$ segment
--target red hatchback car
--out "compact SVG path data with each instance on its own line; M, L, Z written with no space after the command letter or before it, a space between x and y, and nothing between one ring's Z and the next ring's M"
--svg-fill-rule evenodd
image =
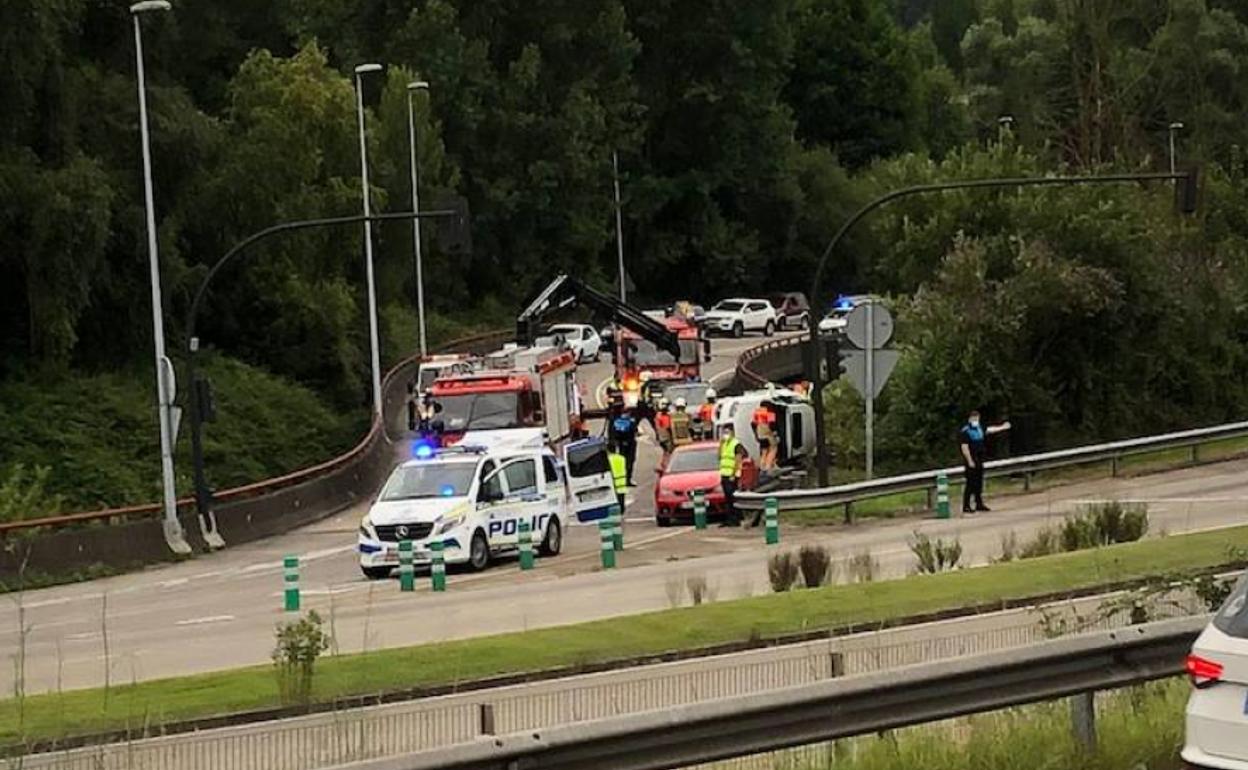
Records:
M695 490L702 490L706 496L708 508L708 518L723 518L727 512L724 495L720 482L718 441L705 441L679 447L662 461L657 469L658 477L655 489L655 513L657 526L669 526L680 520L693 521L692 495ZM757 466L748 458L744 463L740 491L752 489L758 480Z

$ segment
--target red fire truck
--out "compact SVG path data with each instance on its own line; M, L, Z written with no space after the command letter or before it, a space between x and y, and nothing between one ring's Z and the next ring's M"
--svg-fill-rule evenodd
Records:
M456 443L466 434L529 428L543 428L548 443L560 443L570 434L570 416L581 411L581 394L575 378L576 362L574 352L552 348L524 348L511 346L486 357L482 369L474 372L440 377L433 382L430 392L439 409L436 420L441 426L442 444Z

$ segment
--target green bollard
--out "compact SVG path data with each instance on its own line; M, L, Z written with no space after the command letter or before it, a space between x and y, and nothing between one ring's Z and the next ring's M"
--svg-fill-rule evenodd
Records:
M620 551L624 550L623 527L623 517L619 505L611 507L608 516L608 521L610 525L611 531L613 550Z
M411 540L403 540L399 542L399 565L400 587L401 591L408 592L414 591L415 585L415 578L413 560L413 545Z
M949 519L951 515L949 500L949 486L947 474L942 471L937 474L936 481L936 517L939 519Z
M707 510L706 499L704 491L699 489L693 492L693 497L694 525L696 530L705 530L707 527Z
M612 532L612 527L610 523L606 521L602 521L599 525L601 562L604 569L611 569L616 566L615 553Z
M298 556L289 555L284 557L283 565L284 569L284 609L288 612L296 612L300 611L299 564Z
M441 542L435 542L431 544L431 574L432 590L436 592L442 592L446 590L446 570L443 552L443 546Z
M775 545L779 543L778 512L778 500L774 497L768 497L765 501L764 519L765 527L765 541L767 545Z
M529 521L521 521L518 526L519 546L519 565L521 570L531 570L534 566L534 558L532 540L532 529Z

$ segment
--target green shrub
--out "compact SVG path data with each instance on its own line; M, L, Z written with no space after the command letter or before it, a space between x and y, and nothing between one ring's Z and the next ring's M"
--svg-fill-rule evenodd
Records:
M276 644L272 654L282 703L286 705L310 703L315 662L330 646L330 638L323 628L323 620L316 611L312 609L307 616L291 622L278 624L276 632Z
M1140 540L1148 531L1147 506L1140 504L1123 504L1115 500L1081 507L1079 515L1067 517L1062 526L1061 537L1063 550L1072 551L1118 543Z
M1030 540L1023 545L1019 552L1019 559L1027 559L1055 554L1062 550L1059 533L1053 526L1045 526L1036 532Z
M798 560L803 581L806 587L811 588L823 585L827 581L830 571L831 557L827 547L812 545L804 545L799 549Z
M793 553L789 552L772 554L768 561L768 575L773 591L778 592L785 592L789 590L797 579L799 569L798 562Z
M959 539L955 538L949 541L938 538L934 541L925 534L919 532L915 532L909 546L916 559L916 570L922 574L934 574L955 569L958 565L962 552L962 547Z

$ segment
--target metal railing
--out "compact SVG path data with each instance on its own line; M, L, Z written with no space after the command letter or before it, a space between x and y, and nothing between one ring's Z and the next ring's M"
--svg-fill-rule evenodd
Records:
M1112 475L1117 475L1120 460L1129 456L1182 448L1192 448L1194 461L1199 459L1197 449L1201 445L1220 440L1248 437L1248 422L1234 422L1220 425L1047 452L1007 459L985 462L984 467L986 477L1023 476L1027 489L1032 474L1042 471L1100 462L1110 462ZM763 494L746 492L737 493L736 505L745 510L762 510L767 497L776 497L781 510L815 509L851 504L857 501L916 491L934 492L938 475L945 474L951 483L965 475L961 465L823 488L787 490Z
M339 770L505 770L521 767L537 770L573 770L606 766L618 770L662 770L834 740L1057 698L1138 684L1182 673L1184 656L1207 619L1199 617L1134 626L1121 630L1053 640L1025 648L911 667L895 671L829 681L590 722L481 738L469 744L402 757L340 766Z
M259 496L302 483L339 469L363 455L384 429L382 421L374 420L368 431L356 445L343 454L323 462L276 477L223 490L214 494L214 499L222 502ZM73 525L127 520L137 518L158 516L162 511L160 503L149 503L0 523L0 539L8 535L34 529L55 529ZM511 332L496 331L455 339L438 348L438 353L469 348L509 337ZM387 372L384 380L387 385L401 371L420 357L415 356L402 360ZM177 499L178 510L188 510L195 504L192 496Z

